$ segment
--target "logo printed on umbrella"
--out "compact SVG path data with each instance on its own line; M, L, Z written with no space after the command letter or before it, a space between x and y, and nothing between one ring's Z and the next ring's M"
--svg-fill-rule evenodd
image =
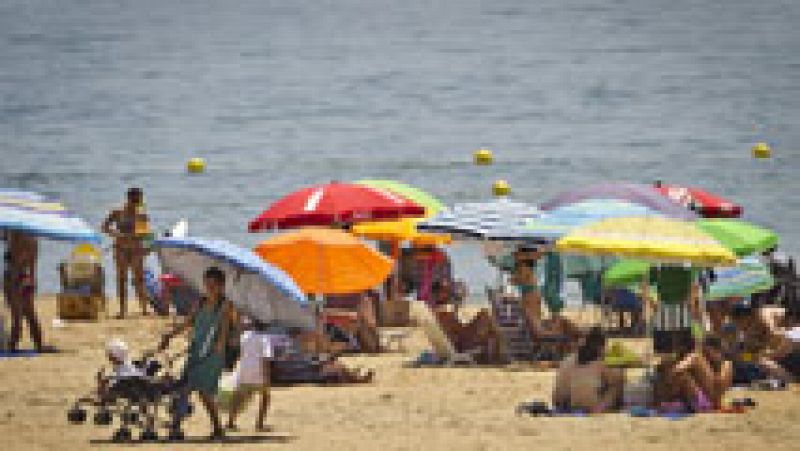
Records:
M318 207L318 206L322 199L324 194L324 188L319 188L309 197L304 207L304 211L308 212L315 211Z

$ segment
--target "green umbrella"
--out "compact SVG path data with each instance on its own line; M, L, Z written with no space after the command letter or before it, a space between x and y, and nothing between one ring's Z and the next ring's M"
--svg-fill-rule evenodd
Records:
M429 193L415 187L393 180L385 180L369 179L367 180L360 180L355 183L377 188L387 190L400 195L418 204L426 209L426 215L431 216L435 215L444 208L443 203Z
M647 274L651 266L650 262L632 259L621 259L606 270L602 277L603 287L628 287L636 284L642 281Z
M732 251L741 257L764 251L774 247L778 244L778 237L776 233L772 231L753 224L748 222L734 219L705 219L697 222L697 226L717 240L724 246Z

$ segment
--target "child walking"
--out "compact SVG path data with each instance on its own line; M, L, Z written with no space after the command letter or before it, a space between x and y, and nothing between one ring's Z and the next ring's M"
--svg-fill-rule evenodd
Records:
M275 355L273 337L266 332L268 326L257 321L252 321L250 329L243 332L241 336L241 356L235 376L236 384L236 391L234 392L228 420L227 429L236 430L236 420L246 406L250 398L258 392L260 395L259 409L255 427L259 431L265 431L264 423L270 402L270 385L272 361Z

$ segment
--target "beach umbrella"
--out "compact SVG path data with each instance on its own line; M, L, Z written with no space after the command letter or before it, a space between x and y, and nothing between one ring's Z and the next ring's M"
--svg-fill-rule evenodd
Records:
M767 266L756 258L751 257L740 260L736 267L715 269L715 280L710 286L706 296L708 300L714 300L732 297L744 297L771 289L775 282Z
M369 239L381 241L389 241L395 243L405 242L407 241L419 246L434 245L445 245L451 243L452 238L449 234L439 233L430 233L422 232L417 230L417 224L424 219L420 218L406 218L401 220L391 221L382 221L356 224L350 230L354 235Z
M578 228L556 241L556 249L563 252L570 252L589 255L612 255L650 260L668 263L690 264L698 266L730 266L736 263L736 256L712 237L700 229L693 223L673 219L654 217L634 217L630 218L611 218Z
M772 231L748 222L734 219L705 219L697 222L697 226L739 256L746 256L773 248L778 245L778 237L776 233Z
M734 203L721 197L699 188L676 185L670 185L657 183L654 188L664 196L688 209L696 212L701 216L707 218L737 218L741 216L743 210L741 206Z
M518 240L525 237L521 235L521 229L527 221L539 216L541 212L536 206L529 204L515 201L502 197L492 201L455 204L450 208L445 208L433 217L419 222L417 226L419 230L429 232L448 233L461 238L468 238L502 240Z
M425 208L425 215L430 216L437 214L440 210L444 208L444 204L434 196L427 192L418 188L393 180L367 179L358 181L355 183L377 188L387 190L400 195Z
M645 206L652 210L660 213L666 217L687 220L692 220L697 218L696 214L668 199L662 195L651 185L628 183L618 183L609 182L589 186L565 192L542 204L541 209L547 211L571 204L593 199L610 199L621 200Z
M156 239L153 243L164 271L178 276L186 283L202 293L203 287L203 273L211 266L220 267L226 274L226 295L240 313L266 323L312 330L315 326L313 313L302 291L291 277L282 270L266 262L250 250L223 240L184 237Z
M395 219L403 217L415 217L424 216L425 208L391 191L359 184L333 182L328 184L307 187L290 194L274 203L265 211L249 223L249 231L254 232L275 229L282 229L306 226L331 226L351 224L366 221Z
M615 288L621 288L639 284L650 269L652 262L634 259L620 259L606 270L602 276L602 282L604 287Z
M96 232L82 219L68 210L60 203L49 201L39 193L6 189L8 190L0 190L0 230L23 232L38 237L67 241L96 243L100 243L100 235Z
M618 217L653 216L661 217L663 214L644 205L637 204L627 201L611 199L590 199L559 207L544 213L539 217L529 221L520 229L520 235L526 237L527 240L543 243L551 243L578 227L609 218Z
M357 293L373 288L385 281L393 267L393 261L367 245L352 235L338 230L309 228L277 235L257 245L255 251L262 259L281 268L293 277L304 293L319 295Z

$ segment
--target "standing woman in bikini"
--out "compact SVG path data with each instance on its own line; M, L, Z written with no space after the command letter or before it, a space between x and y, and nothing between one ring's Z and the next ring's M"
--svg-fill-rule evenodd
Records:
M144 210L143 196L142 189L133 187L127 191L127 202L119 209L112 210L102 225L103 232L114 238L114 258L117 271L117 288L120 305L120 311L118 318L124 318L127 312L127 294L128 274L129 270L133 272L133 283L135 292L140 304L142 315L148 315L147 305L149 301L144 284L144 259L147 252L143 241L150 233L148 218Z
M12 351L16 350L19 344L23 319L27 322L31 338L37 352L48 350L43 344L41 328L34 305L34 301L36 289L36 272L38 252L38 242L34 237L25 233L16 232L9 232L8 241L9 268L8 281L12 287L7 291L10 298L8 299L12 317L12 323L9 347Z

